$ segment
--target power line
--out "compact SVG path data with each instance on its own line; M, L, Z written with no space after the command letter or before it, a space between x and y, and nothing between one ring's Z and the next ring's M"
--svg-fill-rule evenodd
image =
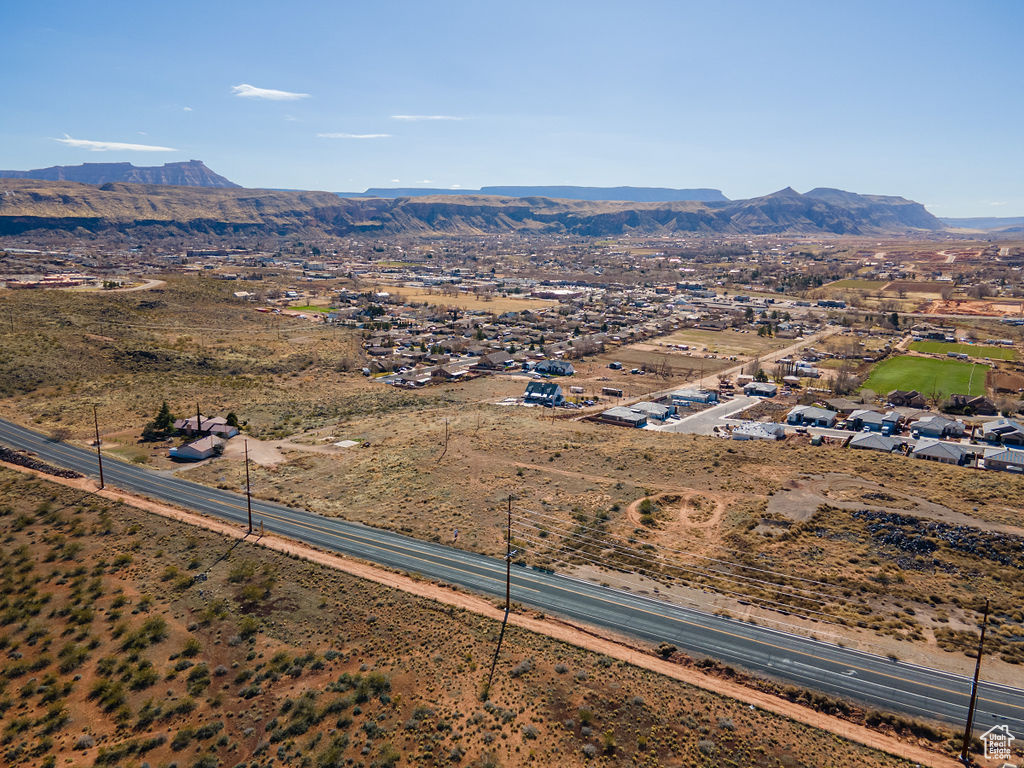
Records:
M784 578L833 589L841 587L838 585L807 578L733 561L716 558L698 553L659 545L659 551L669 552L708 561L777 576ZM549 520L560 525L571 524L578 528L608 536L607 531L577 522L570 522L566 520L531 510L521 510L528 514Z
M677 549L670 547L659 545L659 550L717 562L722 564L733 565L743 568L781 576L806 583L830 587L839 586L830 583L802 577L773 570L708 556L687 550ZM539 512L531 510L523 510L529 514L547 519L562 525L568 524L569 521ZM607 535L607 531L575 521L573 525L579 528ZM719 545L720 549L742 555L748 553Z
M619 550L618 554L650 563L655 562L701 574L708 573L720 574L731 579L737 579L747 582L756 583L780 589L793 590L807 594L803 595L793 593L793 597L798 597L815 602L824 602L809 596L814 595L826 598L827 602L838 599L837 595L777 582L764 580L734 572L711 569L704 571L694 571L688 566L674 563L663 558L655 560L636 549L616 543L613 539L603 540L595 540L592 535L560 532L557 534L565 538L571 537L586 544L590 544L606 549ZM521 523L523 525L529 525L539 532L547 530L533 524Z
M603 568L609 568L620 571L625 570L577 551L568 551L567 555L593 563ZM664 578L669 577L669 574L643 567L647 561L640 557L633 556L633 559L640 562L641 566L632 566L635 572L641 572ZM827 602L792 594L780 588L774 591L784 596L824 606ZM682 566L665 564L665 568L685 573L690 573L700 576L704 576L702 572ZM729 576L711 576L710 579L719 579L723 581L750 586L741 579L730 578ZM539 547L544 547L546 542L528 535L522 535L523 539ZM746 598L755 596L745 593L729 592L733 594L740 595ZM776 603L780 605L789 605L782 603ZM694 580L684 579L689 582Z
M815 614L832 618L842 618L835 615L811 609L803 609L804 613L789 604L726 589L722 589L704 585L706 591L716 594L733 596L752 603L761 605L769 610L780 610L786 613L812 621L846 627L846 625L840 622L816 618L807 614ZM602 569L607 570L609 566L601 561L579 554L578 559ZM657 577L664 575L641 568L633 572L645 575L651 580L666 586L663 582L659 581ZM574 563L564 560L555 559L554 562L569 567L578 566L580 563ZM609 577L623 584L629 584L623 578Z
M757 580L746 579L739 575L727 574L720 571L710 572L719 575L710 575L698 570L681 565L669 563L660 563L664 568L713 580L718 580L747 587L754 585L770 588L778 595L782 595L793 599L824 606L834 602L835 598L828 600L820 600L810 597L786 591L783 585ZM667 575L641 566L651 564L649 560L639 555L623 553L622 557L629 557L642 564L637 570L660 575L663 577ZM543 546L546 542L527 536L522 537L539 546ZM585 557L581 552L571 550L568 554L579 557ZM606 567L614 567L600 561L587 558ZM732 593L734 594L747 596L746 593ZM690 582L694 579L685 579ZM781 605L788 605L783 603L777 603Z

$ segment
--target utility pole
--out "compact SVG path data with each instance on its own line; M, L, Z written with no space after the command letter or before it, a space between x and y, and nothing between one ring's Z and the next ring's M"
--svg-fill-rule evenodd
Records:
M246 482L247 509L248 513L248 534L252 534L253 530L251 496L250 477L248 453L247 444L247 440L244 440L245 458Z
M201 416L199 404L197 400L197 414L196 433L197 435L201 434Z
M511 529L512 513L511 509L512 501L512 495L508 496L507 518L506 541L506 598L505 615L507 621L507 616L510 610L511 559L512 555L511 542Z
M98 427L98 419L97 406L93 405L94 415L95 438L99 470L99 489L104 489L104 480L101 448L100 435Z
M511 543L512 495L508 495L507 505L506 554L506 600L504 614L497 644L490 669L488 680L483 692L483 699L487 698L492 684L497 662L506 628L510 611L511 561L513 554Z
M447 416L444 420L445 431L444 436L444 447L442 453L439 457L437 461L439 462L446 454L448 446L449 438L449 433L448 420Z
M960 761L966 765L970 765L969 749L971 743L977 698L977 692L987 624L987 619L989 611L989 600L986 599L980 638L977 654L976 665L972 685L970 701L962 743L962 749L960 757Z

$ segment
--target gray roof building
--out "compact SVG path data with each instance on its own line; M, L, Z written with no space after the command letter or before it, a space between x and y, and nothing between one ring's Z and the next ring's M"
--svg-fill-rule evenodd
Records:
M628 407L624 406L616 406L603 412L600 416L601 420L611 423L640 428L647 424L647 415L641 412L635 411Z
M852 448L874 450L886 452L892 452L898 447L899 441L887 436L882 435L876 432L862 432L853 437L848 445Z

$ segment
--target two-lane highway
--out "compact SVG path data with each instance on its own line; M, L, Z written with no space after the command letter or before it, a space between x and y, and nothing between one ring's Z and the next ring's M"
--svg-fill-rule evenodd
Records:
M580 622L611 629L653 644L668 641L687 653L702 655L789 683L852 699L868 706L951 723L963 723L969 699L970 681L962 676L900 662L800 636L713 615L548 572L517 566L513 571L513 598L519 603ZM504 596L505 561L302 510L253 499L254 520L262 521L266 530L347 555L494 596ZM104 470L106 484L243 525L247 520L245 496L202 485L105 457ZM52 441L28 429L0 420L0 443L34 452L45 461L92 475L96 472L96 455L86 448ZM1006 723L1013 732L1024 733L1024 691L988 682L981 685L976 726L981 733L995 723Z

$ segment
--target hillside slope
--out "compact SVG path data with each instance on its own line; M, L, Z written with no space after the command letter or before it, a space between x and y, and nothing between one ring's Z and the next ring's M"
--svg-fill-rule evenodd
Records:
M187 232L284 234L301 231L317 231L329 234L431 234L536 233L605 236L632 233L662 235L684 232L735 234L793 233L798 234L889 234L941 231L944 225L917 203L898 198L859 195L832 190L802 195L789 188L764 197L729 202L624 202L560 200L542 197L505 197L481 195L443 196L388 199L347 199L328 192L197 188L113 183L98 187L68 182L9 179L0 181L0 234L15 234L37 229L102 231L106 229Z

